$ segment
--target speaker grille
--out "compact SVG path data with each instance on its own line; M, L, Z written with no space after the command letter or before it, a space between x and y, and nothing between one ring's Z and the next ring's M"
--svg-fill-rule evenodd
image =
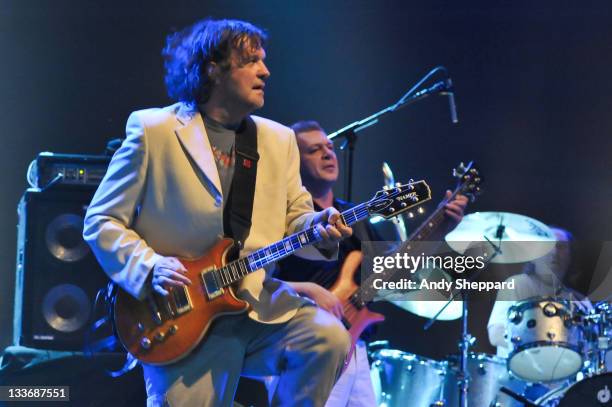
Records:
M82 236L84 214L94 192L93 188L75 187L44 191L33 189L27 190L19 204L19 213L16 290L15 296L14 337L15 344L36 348L81 351L92 319L92 306L98 289L105 287L108 281Z
M83 259L89 252L89 248L82 238L83 223L84 221L82 217L72 213L65 213L57 216L49 223L46 229L45 238L47 248L52 255L60 261L71 262L75 262Z
M62 284L51 288L44 297L42 305L42 313L49 326L60 332L67 333L74 332L85 327L85 325L89 320L90 314L91 300L82 288L72 284Z

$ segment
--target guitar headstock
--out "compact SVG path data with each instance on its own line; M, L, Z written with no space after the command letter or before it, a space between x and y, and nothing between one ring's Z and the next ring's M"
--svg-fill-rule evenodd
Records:
M457 192L470 198L471 202L475 200L476 196L482 192L480 186L482 182L482 177L479 172L475 167L473 161L470 161L466 166L463 162L453 169L453 176L458 178L458 183Z
M423 203L431 199L431 189L425 181L422 180L418 181L412 181L406 184L399 184L393 187L385 187L385 189L378 191L370 201L368 201L366 206L370 214L376 214L388 219Z

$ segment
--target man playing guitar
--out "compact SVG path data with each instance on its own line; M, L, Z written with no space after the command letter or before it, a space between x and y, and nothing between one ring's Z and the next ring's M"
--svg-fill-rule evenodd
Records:
M302 249L303 255L323 260L333 258L339 240L351 234L353 229L339 222L338 211L332 208L313 213L311 196L302 186L299 173L299 153L293 132L279 123L249 115L264 104L264 87L270 73L264 63L266 35L258 28L243 21L206 19L168 37L164 52L168 93L178 103L164 108L136 111L129 117L126 128L127 137L115 154L107 172L88 209L85 221L84 236L109 277L125 292L140 300L169 295L175 289L202 282L188 278L180 259L196 259L204 255L229 229L228 215L243 191L233 189L234 173L256 168L251 220L241 220L250 226L240 251L248 253L315 224L323 243ZM261 267L235 285L235 295L250 305L250 312L224 316L214 321L203 340L185 358L166 365L142 363L149 406L230 406L240 375L257 376L280 375L280 382L272 398L272 405L311 406L324 404L340 371L351 340L340 322L325 310L312 306L285 283L270 278ZM250 130L256 141L256 152L245 156L235 147ZM146 348L165 339L160 335L142 346Z

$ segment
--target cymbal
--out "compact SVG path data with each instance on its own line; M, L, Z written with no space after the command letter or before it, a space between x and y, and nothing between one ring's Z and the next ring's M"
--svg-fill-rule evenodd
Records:
M448 293L443 292L431 289L416 290L400 292L395 291L385 292L379 291L377 296L411 313L424 318L431 319L444 307L450 298ZM427 280L433 282L444 280L452 282L452 278L444 271L438 268L427 268L418 270L415 274L415 279L419 284L423 280ZM460 295L457 299L453 300L436 319L443 321L455 320L461 318L463 304Z
M457 252L463 254L470 247L478 246L483 248L490 257L494 251L487 239L502 251L494 256L491 262L496 263L521 263L533 260L545 255L553 249L556 241L556 237L550 228L542 222L523 215L506 212L476 212L465 216L455 229L446 235L445 239L450 247Z

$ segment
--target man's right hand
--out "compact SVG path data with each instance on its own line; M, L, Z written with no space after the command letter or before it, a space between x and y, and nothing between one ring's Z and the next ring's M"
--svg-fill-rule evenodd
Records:
M156 263L153 269L152 286L154 291L166 297L169 293L164 287L168 288L168 286L181 287L187 285L191 285L191 280L184 274L188 271L181 262L175 257L165 257Z
M342 319L344 313L341 301L333 294L328 290L318 284L310 282L290 282L290 284L297 292L306 296L313 300L318 306L334 315L339 319Z

